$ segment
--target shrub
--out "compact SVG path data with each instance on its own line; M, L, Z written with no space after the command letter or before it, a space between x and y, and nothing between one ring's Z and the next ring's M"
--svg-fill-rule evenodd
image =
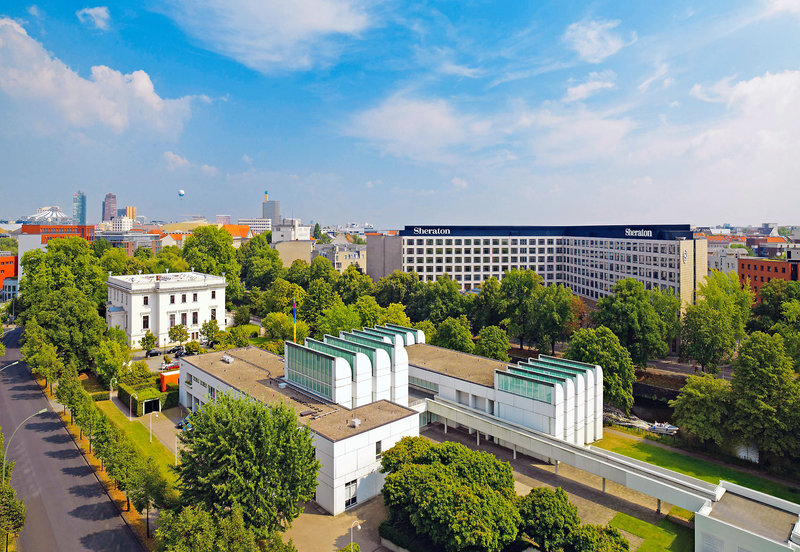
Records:
M93 401L98 402L102 401L109 400L109 392L107 391L97 391L99 392L94 392L89 394Z

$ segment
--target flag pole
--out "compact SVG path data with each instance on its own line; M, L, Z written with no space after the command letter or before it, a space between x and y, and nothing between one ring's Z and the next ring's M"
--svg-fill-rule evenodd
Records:
M296 298L293 298L293 304L294 324L294 329L293 340L295 343L297 342L296 337L297 311L296 302Z

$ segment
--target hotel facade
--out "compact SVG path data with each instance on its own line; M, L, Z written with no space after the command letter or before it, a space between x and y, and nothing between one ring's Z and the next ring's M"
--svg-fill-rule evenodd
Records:
M642 282L647 289L660 289L669 291L681 299L683 304L693 304L697 286L706 277L708 269L707 240L703 237L695 237L689 225L646 225L642 226L408 226L393 235L367 234L367 272L375 281L397 270L417 272L423 281L434 281L439 275L448 274L465 290L476 288L489 276L501 279L506 271L514 269L531 269L541 276L545 284L565 284L581 297L595 301L611 293L611 289L618 280L630 277Z

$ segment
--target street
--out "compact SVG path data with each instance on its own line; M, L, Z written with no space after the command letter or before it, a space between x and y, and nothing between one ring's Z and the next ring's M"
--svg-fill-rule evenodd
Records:
M11 433L25 418L43 408L48 408L47 412L32 419L20 428L10 445L8 457L16 462L12 479L18 497L24 501L27 511L26 524L16 545L23 552L35 552L47 550L92 551L137 551L142 549L138 541L122 519L64 428L57 414L50 410L49 403L31 376L27 366L20 362L0 372L0 423L8 446ZM21 329L17 328L7 333L4 339L6 354L0 362L0 368L20 359L18 344Z

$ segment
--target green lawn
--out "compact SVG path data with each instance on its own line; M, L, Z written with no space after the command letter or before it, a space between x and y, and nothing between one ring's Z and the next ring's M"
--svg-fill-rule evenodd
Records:
M99 381L94 374L90 374L86 373L85 376L80 378L83 389L89 393L91 393L103 391L107 391L107 388L102 385Z
M137 421L128 421L127 416L120 411L111 400L96 403L98 407L109 419L115 425L124 431L134 443L142 457L149 456L155 460L161 473L173 489L177 482L177 476L171 468L175 462L175 456L155 436L152 443L149 442L149 430Z
M734 468L695 458L679 452L665 449L646 442L640 441L617 434L606 433L602 440L594 443L594 446L682 473L717 485L721 479L747 487L796 503L800 503L800 492L792 488Z
M645 540L637 550L639 552L656 552L661 551L684 552L691 552L694 548L694 535L692 530L678 525L666 519L661 520L656 526L623 513L619 513L609 522L610 526L626 531Z

